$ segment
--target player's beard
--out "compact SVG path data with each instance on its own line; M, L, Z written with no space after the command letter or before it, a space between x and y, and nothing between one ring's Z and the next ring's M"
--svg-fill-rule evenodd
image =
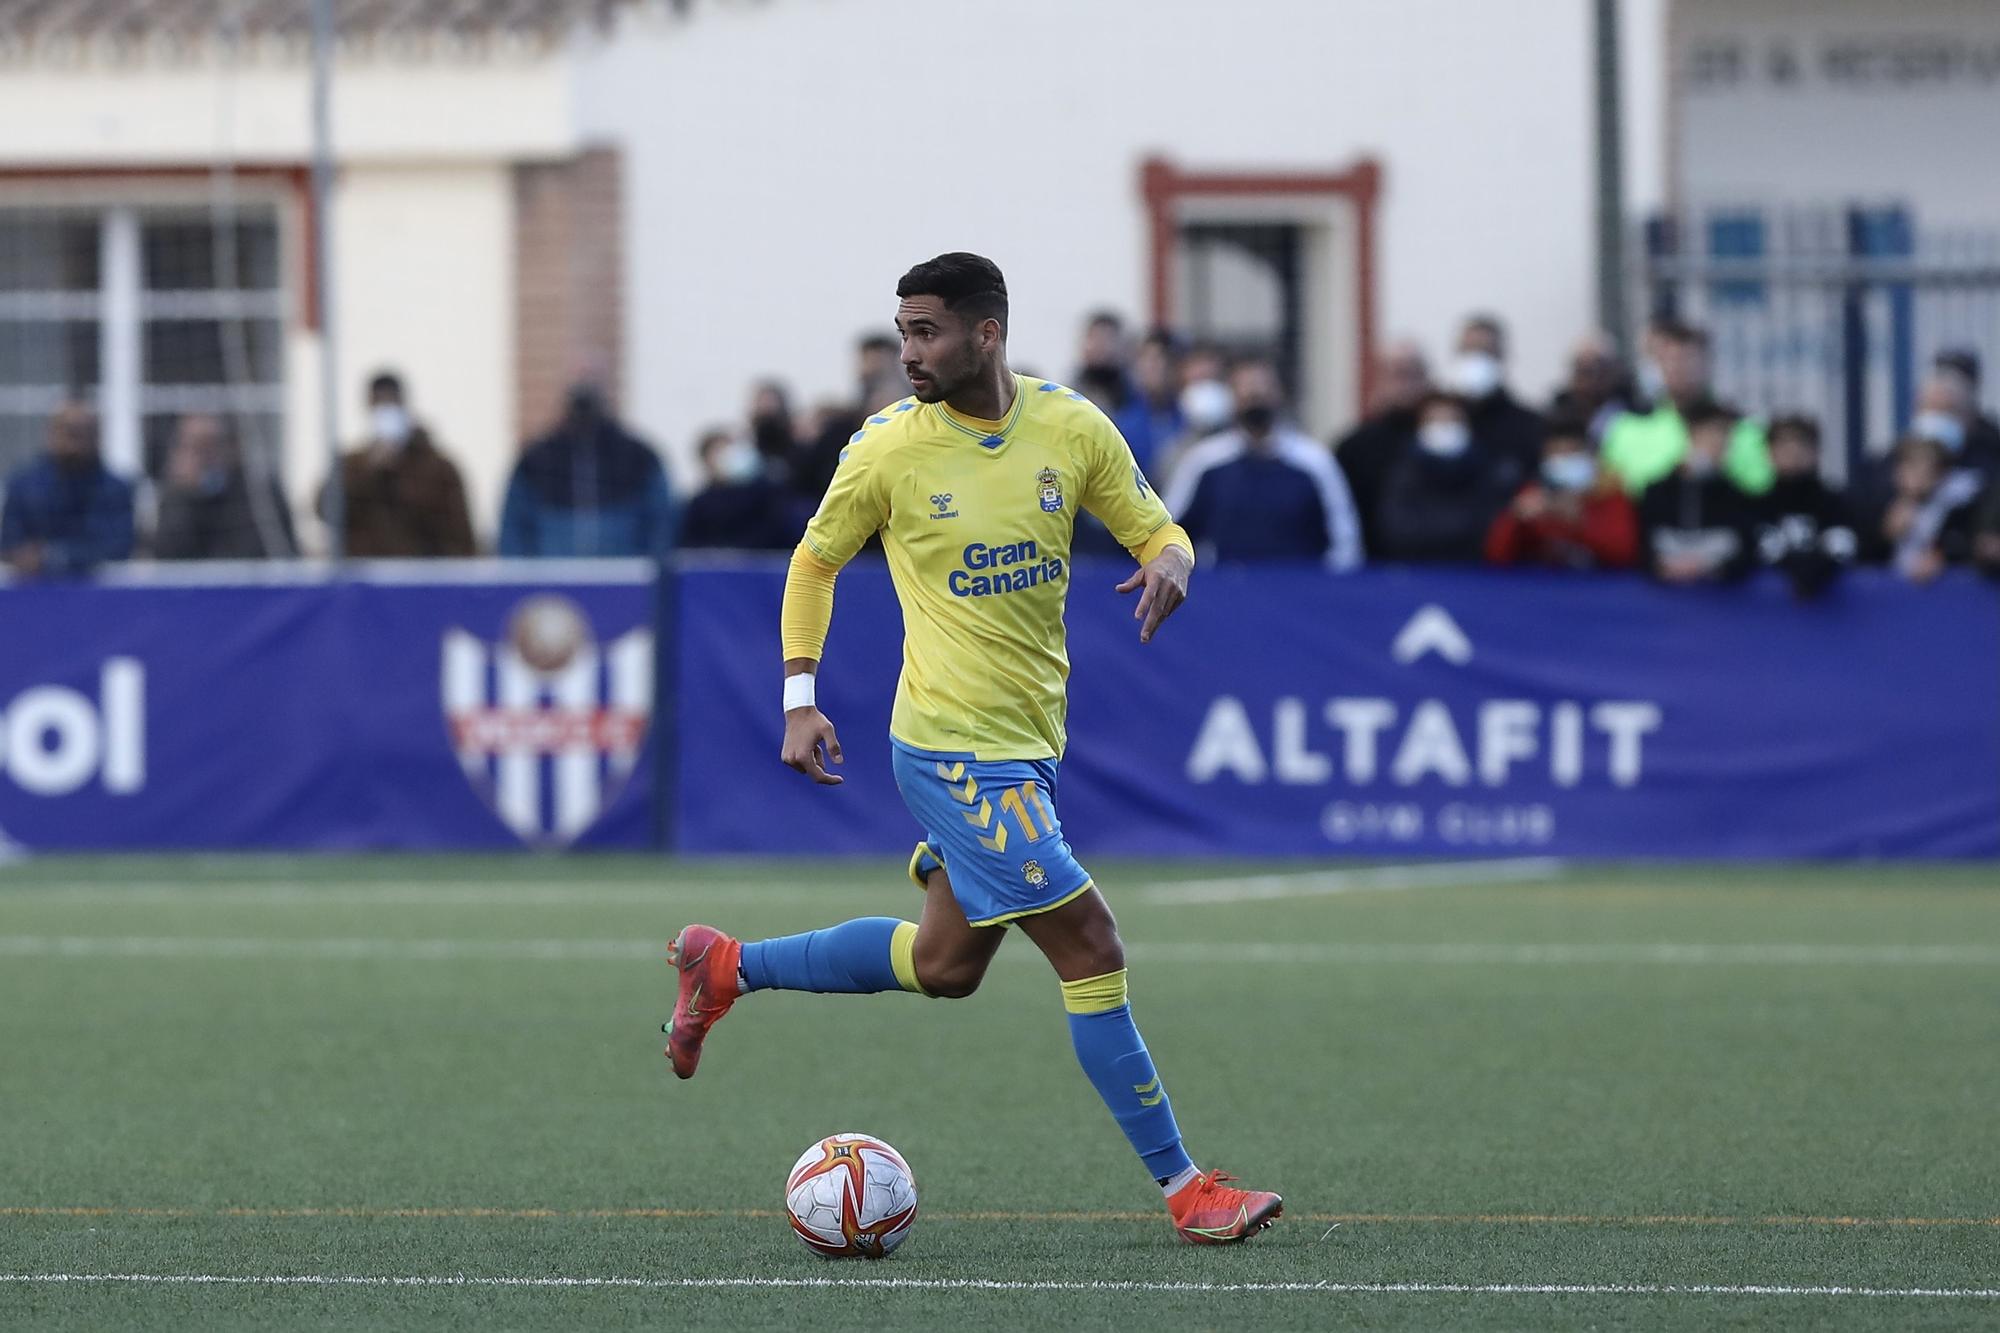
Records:
M962 357L949 364L931 364L922 369L927 381L921 386L912 381L914 396L923 403L936 403L946 401L977 380L981 369L978 352L975 348L967 347Z

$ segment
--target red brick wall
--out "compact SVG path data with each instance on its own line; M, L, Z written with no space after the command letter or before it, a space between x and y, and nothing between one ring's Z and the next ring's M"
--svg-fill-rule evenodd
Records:
M614 148L596 148L564 161L520 164L514 168L516 293L515 323L516 433L523 442L545 431L559 417L568 387L579 378L594 378L616 404L621 395L623 271L622 176L620 153Z

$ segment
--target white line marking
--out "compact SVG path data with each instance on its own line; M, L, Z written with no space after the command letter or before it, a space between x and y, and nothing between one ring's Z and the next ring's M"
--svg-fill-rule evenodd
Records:
M1298 1282L1087 1281L869 1277L493 1277L454 1275L277 1275L0 1273L0 1284L136 1284L200 1286L518 1288L534 1289L873 1288L922 1290L1209 1293L1438 1294L1459 1295L1784 1296L2000 1300L2000 1288L1898 1288L1797 1285L1604 1283L1586 1284Z
M1207 943L1129 944L1127 952L1147 960L1178 963L1217 962L1287 964L1385 964L1553 966L1647 964L1678 966L1750 965L1863 965L1918 966L2000 964L2000 946L1946 944L1881 944L1757 943L1735 944L1683 943L1289 943L1221 942Z
M307 883L238 884L149 881L114 886L98 882L28 882L15 885L0 877L0 906L31 899L80 904L166 902L194 905L344 906L349 905L500 906L648 906L685 899L727 897L733 902L783 903L818 902L843 892L880 892L881 885L812 884L802 872L800 886L793 888L735 880L664 880L656 884L612 884L552 881L446 882L417 880L330 884L319 888Z
M1627 965L1700 966L1983 966L2000 964L2000 947L1979 945L1872 944L1532 943L1280 943L1267 942L1135 943L1125 946L1128 958L1150 962L1329 966L1385 964L1543 966ZM280 958L355 961L598 961L661 959L667 935L657 938L604 939L330 938L46 935L0 935L0 957ZM1036 961L1032 952L1018 950L1001 958L1025 966Z
M388 960L427 961L588 961L664 959L668 935L655 939L573 939L523 940L336 938L237 938L112 936L0 936L0 956L74 958L97 957L134 957L218 959L275 958L367 961Z
M1563 873L1565 863L1552 857L1415 864L1162 883L1141 890L1140 899L1151 904L1178 905L1274 900L1425 888L1528 882L1556 878Z

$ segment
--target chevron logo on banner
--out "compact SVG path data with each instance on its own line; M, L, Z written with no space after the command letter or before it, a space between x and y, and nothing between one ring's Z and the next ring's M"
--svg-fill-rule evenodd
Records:
M527 844L538 847L564 847L587 831L621 790L638 761L650 721L654 666L651 630L636 628L607 644L598 644L586 613L571 598L539 593L524 600L510 613L505 641L492 644L461 628L444 635L441 668L442 703L452 746L469 781L508 828Z

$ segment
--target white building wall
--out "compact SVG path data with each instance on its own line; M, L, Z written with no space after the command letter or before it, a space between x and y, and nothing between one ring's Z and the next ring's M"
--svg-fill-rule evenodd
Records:
M1787 202L1825 204L1908 202L1922 224L1994 229L2000 220L2000 4L1981 0L1678 0L1674 26L1678 141L1676 178L1681 196L1691 204Z
M496 531L501 494L519 446L512 417L514 290L512 176L507 165L433 165L423 166L356 166L345 171L333 218L342 439L352 445L365 430L365 383L380 369L394 369L404 377L413 413L458 462L465 476L475 531L488 543ZM316 488L327 470L318 427L317 366L293 394L293 478Z
M631 286L627 382L631 415L679 448L705 422L737 415L750 377L779 372L811 398L847 392L852 335L889 324L894 281L910 263L948 248L984 251L1003 264L1015 297L1015 359L1051 375L1071 373L1080 318L1101 304L1144 318L1148 260L1138 164L1157 151L1190 168L1338 169L1367 154L1383 162L1387 185L1379 216L1379 333L1416 336L1440 352L1468 310L1496 310L1514 328L1517 387L1539 397L1556 377L1566 345L1593 321L1591 7L1582 0L1106 0L943 0L915 7L892 0L784 0L766 5L703 4L691 21L627 22L617 40L582 65L582 131L626 146ZM1629 107L1635 196L1655 195L1661 140L1656 105ZM1628 0L1628 68L1658 57L1659 0Z
M428 421L465 471L475 530L489 543L495 532L502 488L519 446L514 424L514 283L512 162L574 152L573 86L565 52L460 64L346 57L336 69L333 136L339 167L331 228L337 314L340 431L349 443L360 434L365 378L380 367L404 373L418 415ZM264 53L233 67L211 57L170 64L77 60L74 64L11 68L0 74L0 163L12 166L202 167L214 162L299 165L310 159L309 83L303 61ZM319 423L317 334L294 318L286 340L287 482L302 513L326 475L328 454ZM153 197L158 185L97 182L72 188L96 198ZM176 197L207 198L199 179L171 186ZM287 236L303 241L303 216L291 205ZM303 310L305 274L296 264L287 267ZM321 526L307 522L301 532L318 547Z
M175 61L76 57L0 68L0 162L62 164L206 163L214 159L296 163L308 158L311 141L309 70L302 56L248 47L234 65L212 52ZM560 53L453 62L346 57L337 62L332 135L341 157L360 159L492 158L567 153L572 122L569 66Z

